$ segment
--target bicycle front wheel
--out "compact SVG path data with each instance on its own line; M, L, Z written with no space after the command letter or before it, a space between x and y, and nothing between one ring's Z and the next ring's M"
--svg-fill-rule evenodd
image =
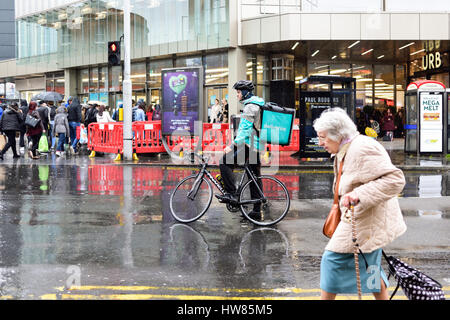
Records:
M206 178L202 177L200 185L197 192L194 194L189 195L192 190L197 177L197 175L192 175L183 179L175 188L170 197L170 208L172 216L179 222L187 223L192 222L200 218L208 209L211 203L213 195L211 183Z
M259 186L265 197L265 202L260 200L264 197L260 193L253 180L249 180L244 186L240 194L239 202L241 203L240 207L241 211L246 218L256 225L265 226L276 224L283 219L289 210L290 204L290 199L288 191L284 184L276 178L269 176L261 176L256 180L259 180Z

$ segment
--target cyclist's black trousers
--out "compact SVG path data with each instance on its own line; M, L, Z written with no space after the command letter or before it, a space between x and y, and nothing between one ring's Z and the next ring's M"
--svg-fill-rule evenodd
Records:
M244 166L246 161L249 160L249 167L252 171L255 176L258 177L261 175L261 166L259 152L253 149L251 149L246 145L244 144L240 146L234 146L232 151L224 155L220 162L219 166L224 185L225 191L228 193L235 194L237 190L236 191L235 181L233 173L233 169L237 166ZM255 184L250 184L250 191L252 199L261 197ZM256 211L260 211L260 204L255 204L253 210ZM258 183L262 191L262 185L258 178Z

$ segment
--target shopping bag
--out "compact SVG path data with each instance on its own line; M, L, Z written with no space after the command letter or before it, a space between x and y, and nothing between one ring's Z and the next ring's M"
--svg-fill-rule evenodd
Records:
M5 146L7 142L6 139L5 135L1 134L0 137L0 150L4 150L3 149Z
M366 127L365 130L365 134L370 137L375 138L377 138L377 133L374 129L370 127Z
M41 153L47 153L49 150L48 146L48 142L47 135L45 134L43 134L40 139L39 141L38 150Z
M445 300L445 295L441 284L429 276L419 270L392 256L387 256L383 250L382 253L388 264L389 268L389 278L392 274L397 281L397 286L389 299L393 298L400 286L409 300Z
M33 128L35 128L38 124L40 120L40 119L35 118L29 114L27 114L25 121L25 125L29 126Z

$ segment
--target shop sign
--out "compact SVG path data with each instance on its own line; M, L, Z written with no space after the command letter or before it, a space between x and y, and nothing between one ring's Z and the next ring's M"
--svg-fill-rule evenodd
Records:
M441 67L442 65L442 61L440 52L435 52L433 53L428 53L422 57L422 68L425 70L433 69L437 69Z
M426 52L426 53L422 58L422 66L423 70L427 70L436 69L440 68L442 66L442 62L441 53L438 51L432 52L440 48L440 42L439 40L437 41L424 41L423 45Z

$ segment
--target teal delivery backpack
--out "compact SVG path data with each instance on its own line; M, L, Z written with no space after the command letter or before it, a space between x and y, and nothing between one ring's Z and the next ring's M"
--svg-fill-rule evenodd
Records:
M285 146L290 144L293 126L295 118L295 109L282 107L273 102L269 102L260 108L261 116L260 131L259 137L260 141L275 145Z

